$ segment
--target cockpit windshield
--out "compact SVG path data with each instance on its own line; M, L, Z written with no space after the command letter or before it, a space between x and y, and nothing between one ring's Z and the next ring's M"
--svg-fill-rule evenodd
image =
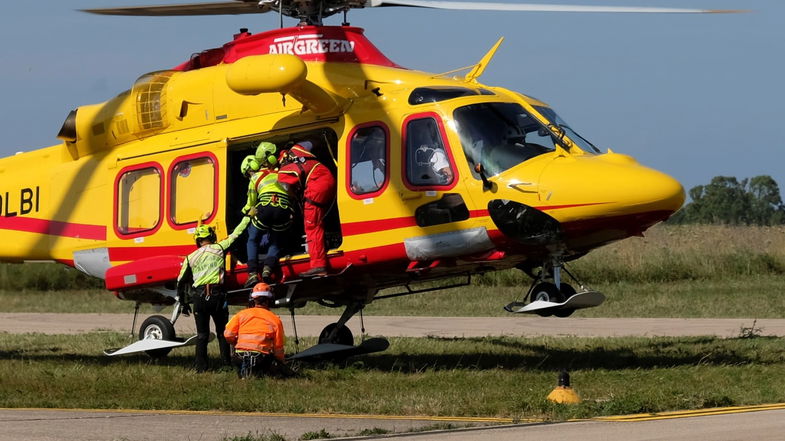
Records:
M568 138L577 144L580 149L587 153L600 153L600 150L591 143L576 132L552 109L544 106L534 106L534 108L553 124L554 124L563 131ZM548 126L553 131L555 127ZM558 133L558 130L554 130Z
M596 148L569 128L552 109L545 107L536 108L551 124L545 125L525 110L519 103L476 103L458 108L454 112L454 121L467 160L475 178L480 179L480 164L485 176L494 176L538 155L554 151L560 137L566 135L582 149L589 153L597 152ZM560 142L563 147L569 151L570 143Z

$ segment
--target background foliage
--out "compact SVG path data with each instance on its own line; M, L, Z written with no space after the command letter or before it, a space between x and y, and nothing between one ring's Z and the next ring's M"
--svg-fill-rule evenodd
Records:
M689 192L691 202L678 212L670 219L668 223L681 224L716 224L739 225L780 225L785 223L785 210L778 185L774 179L766 175L762 175L747 179L738 180L734 177L717 176L707 185L693 187Z

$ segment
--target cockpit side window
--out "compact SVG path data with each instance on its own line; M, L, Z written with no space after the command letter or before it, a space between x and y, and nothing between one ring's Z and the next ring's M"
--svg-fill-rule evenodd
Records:
M516 103L480 103L461 107L455 110L454 115L455 124L469 165L475 178L480 180L480 165L487 176L494 176L540 154L554 151L557 142L549 131L520 105Z
M454 161L444 141L443 128L437 115L433 114L425 117L421 115L407 120L404 124L405 154L404 162L405 184L415 190L435 189L444 189L451 188L456 181Z

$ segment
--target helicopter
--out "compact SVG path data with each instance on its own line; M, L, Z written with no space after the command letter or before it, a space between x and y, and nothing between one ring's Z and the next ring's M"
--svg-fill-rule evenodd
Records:
M282 259L275 285L275 306L295 311L309 302L344 309L339 320L326 326L318 342L353 347L354 337L345 323L372 301L468 285L477 275L516 267L533 278L519 301L504 306L510 312L567 317L577 309L598 306L606 297L583 286L564 266L603 245L641 234L679 209L685 200L683 187L673 177L641 165L629 155L602 151L570 127L547 103L522 93L478 82L503 40L499 40L477 63L458 71L435 74L403 68L388 58L366 38L362 29L345 23L351 9L393 6L521 11L683 13L735 12L718 10L446 2L418 0L238 1L87 10L92 13L136 16L273 13L298 20L298 25L254 34L243 28L226 44L199 52L174 67L141 75L130 89L103 103L78 107L68 115L58 134L61 144L0 159L3 187L0 196L0 261L53 260L105 280L106 289L136 304L175 305L171 318L155 315L141 323L139 349L161 354L176 346L174 324L179 316L175 284L184 256L194 250L192 235L199 223L210 224L224 237L240 221L247 180L238 172L240 163L262 140L284 147L307 139L314 145L313 152L338 180L336 200L324 221L330 270L326 277L303 279L297 275L308 268L309 256L303 246ZM246 302L247 259L239 240L231 251L226 277L233 305ZM344 25L324 26L324 18L343 13ZM438 154L447 165L438 171L431 167ZM420 287L423 282L442 282L446 285Z

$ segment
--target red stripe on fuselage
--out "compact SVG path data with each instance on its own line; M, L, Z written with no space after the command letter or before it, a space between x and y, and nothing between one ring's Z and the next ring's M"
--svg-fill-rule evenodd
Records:
M113 262L126 261L133 261L153 256L170 255L177 255L186 256L198 248L194 245L177 245L173 246L159 246L145 247L139 246L133 247L113 247L108 250L109 256L109 260Z
M350 236L371 233L388 230L415 226L417 225L414 217L403 217L399 218L395 218L356 222L343 224L342 227L343 236Z
M342 224L342 231L344 237L349 236L372 233L394 229L417 226L415 217L400 217L396 218L382 219L370 221L364 221ZM470 212L470 218L483 217L488 216L488 210L474 210Z
M352 236L362 234L366 234L395 229L417 226L415 218L407 216L407 217L392 218L348 223L342 225L342 230L343 236ZM595 203L573 204L563 205L539 206L534 208L541 211L545 211L568 208L605 204L608 202L599 202ZM490 216L488 209L470 210L470 218L477 218Z
M17 216L15 217L0 217L0 229L51 235L56 236L106 241L106 226L73 223Z

